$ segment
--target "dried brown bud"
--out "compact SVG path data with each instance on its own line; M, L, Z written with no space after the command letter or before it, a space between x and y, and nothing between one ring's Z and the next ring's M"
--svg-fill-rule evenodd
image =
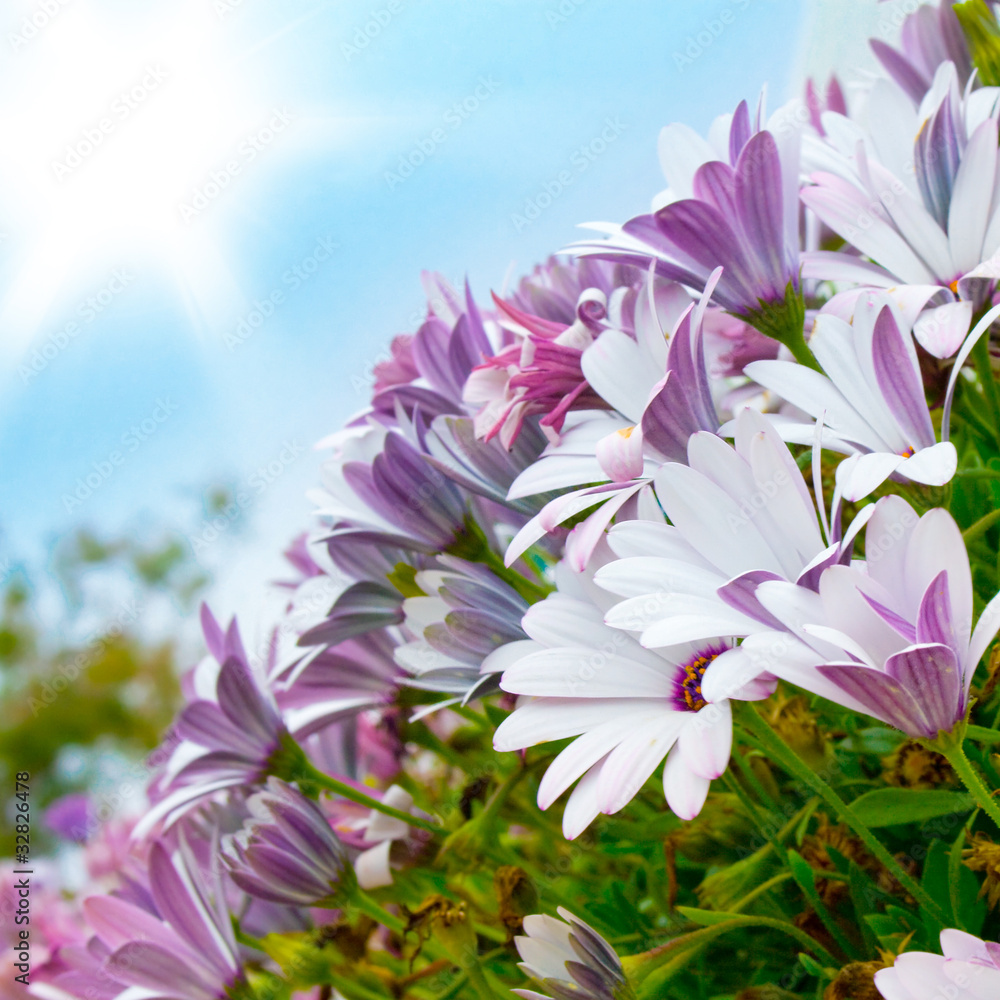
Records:
M535 885L524 870L516 866L503 866L497 869L494 878L494 887L498 902L500 921L508 931L509 939L522 932L522 918L538 910L538 894Z
M986 897L991 910L995 908L1000 900L1000 845L993 843L985 834L976 833L963 852L963 863L972 871L985 873L985 879L979 893L979 898Z
M907 740L894 753L883 759L884 777L888 784L903 788L928 789L957 783L955 774L944 756L930 750L913 740Z
M883 1000L874 983L874 974L886 966L880 961L852 963L842 968L832 983L828 986L823 995L823 1000Z
M794 751L812 768L819 769L827 762L831 749L825 735L820 729L816 715L812 711L805 696L799 694L789 697L780 695L768 719L771 726Z

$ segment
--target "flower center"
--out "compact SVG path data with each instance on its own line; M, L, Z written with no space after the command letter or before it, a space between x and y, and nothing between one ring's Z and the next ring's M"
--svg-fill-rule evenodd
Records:
M914 448L911 446L906 448L901 454L901 457L906 458L912 457L914 454Z
M701 687L704 674L708 667L721 651L709 651L699 654L680 668L683 672L678 681L678 701L684 703L678 707L683 707L696 712L703 708L707 703L703 697Z

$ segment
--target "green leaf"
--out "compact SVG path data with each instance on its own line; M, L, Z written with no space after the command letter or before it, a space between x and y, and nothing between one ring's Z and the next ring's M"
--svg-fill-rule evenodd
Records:
M970 812L974 806L973 798L966 792L935 789L923 790L896 788L886 788L870 791L852 802L852 809L859 819L869 827L882 827L917 822L941 816Z
M996 743L1000 742L1000 730L992 729L974 725L968 725L965 734L966 738L982 743Z
M711 926L746 915L743 914L701 909L683 906L677 906L676 911L692 922L702 926Z
M892 899L887 894L880 890L872 878L855 861L848 861L849 877L849 888L857 922L862 932L865 947L868 954L874 954L878 944L874 931L865 918L867 914L874 910L877 904Z
M981 81L988 86L1000 85L1000 30L993 12L984 0L967 0L967 2L955 4L954 9L969 45L974 65L978 70Z
M958 926L952 907L949 871L949 849L947 844L940 840L933 840L930 845L925 859L921 883L935 901L937 901L952 918L950 922L951 926ZM935 937L943 928L926 913L922 916L930 936Z
M859 957L855 946L847 937L834 916L823 901L816 886L816 874L806 860L796 850L789 850L787 856L788 861L793 877L811 906L845 955Z

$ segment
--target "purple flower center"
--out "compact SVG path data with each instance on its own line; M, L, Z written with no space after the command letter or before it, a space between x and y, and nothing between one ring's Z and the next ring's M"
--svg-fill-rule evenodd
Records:
M703 677L709 665L723 651L710 649L698 654L688 662L680 666L681 673L678 678L677 685L677 700L679 708L686 708L691 711L700 711L707 703L702 694L701 686Z

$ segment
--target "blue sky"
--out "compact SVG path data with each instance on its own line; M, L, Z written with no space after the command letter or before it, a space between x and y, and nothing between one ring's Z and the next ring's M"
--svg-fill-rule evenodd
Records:
M245 606L277 569L282 543L307 525L310 506L303 493L317 481L319 457L308 447L364 405L371 368L395 333L412 330L422 309L420 270L439 270L456 282L467 276L480 299L575 237L577 222L622 219L643 211L662 184L655 144L660 127L677 119L699 129L768 82L773 105L790 95L804 6L792 0L365 0L171 0L54 0L6 5L0 24L0 122L5 139L0 174L0 555L37 558L50 538L82 523L110 531L156 519L189 526L197 517L205 487L220 482L246 487L253 499L226 541L199 554L221 579L215 600L223 613ZM543 211L528 209L561 175L571 177ZM399 163L424 160L404 178Z

